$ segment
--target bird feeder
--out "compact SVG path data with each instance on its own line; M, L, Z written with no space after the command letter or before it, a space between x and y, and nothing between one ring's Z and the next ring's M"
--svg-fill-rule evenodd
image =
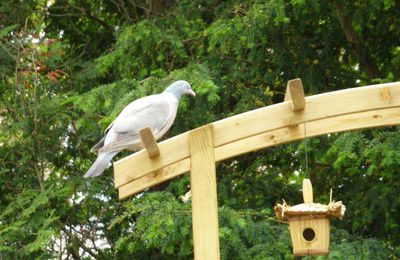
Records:
M299 205L291 206L287 205L285 201L281 204L275 205L275 210L277 218L283 221L287 221L289 224L290 232L293 248L294 256L317 255L328 255L329 249L330 218L335 217L341 219L343 218L346 208L341 201L336 202L332 200L332 191L330 195L330 203L326 205L313 202L313 192L311 182L309 179L303 179L303 195L304 203Z

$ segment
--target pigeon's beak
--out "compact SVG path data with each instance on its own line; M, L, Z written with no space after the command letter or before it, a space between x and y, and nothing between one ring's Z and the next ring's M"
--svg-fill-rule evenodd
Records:
M189 90L188 93L189 95L195 97L196 95L196 94L193 90Z

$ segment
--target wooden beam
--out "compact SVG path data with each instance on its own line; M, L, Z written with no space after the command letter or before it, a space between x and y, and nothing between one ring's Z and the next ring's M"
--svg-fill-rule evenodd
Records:
M327 118L310 122L307 122L307 137L312 137L332 133L368 128L396 125L400 125L400 107L358 113ZM215 148L215 155L216 161L219 161L250 152L297 140L304 138L304 134L303 127L294 128L292 127L284 127L246 138L220 146ZM170 179L181 175L190 170L190 158L185 158L175 163L165 167L161 170L143 176L123 185L119 189L119 194L120 198L124 198L141 191L147 188L163 182Z
M133 180L152 172L156 172L166 166L179 161L177 158L189 158L188 132L179 135L171 138L159 143L160 155L151 159L149 159L146 151L142 150L124 158L114 163L115 183L115 187L119 187ZM131 157L135 158L136 165L131 165ZM121 172L125 174L118 174Z
M160 154L160 151L152 131L150 127L147 127L140 130L139 133L142 143L147 152L149 157L152 158Z
M291 102L292 110L294 111L303 110L305 106L306 101L305 100L305 96L303 87L302 82L300 78L296 78L298 79L289 80L287 84L287 87L284 100L286 101L290 101Z
M124 185L119 188L119 199L123 199L142 191L149 187L153 186L168 180L181 175L186 172L190 170L190 162L189 158L184 160L180 161L169 166L152 173L143 176L135 180Z
M303 196L304 203L313 203L313 191L311 181L308 179L304 179L302 184L302 188Z
M213 123L215 134L214 144L217 148L231 143L235 143L247 138L265 133L292 125L315 121L338 116L390 108L400 107L400 82L348 89L306 97L306 101L307 105L301 113L293 113L291 102L285 102L262 108L251 111L218 121ZM160 156L150 160L147 155L146 151L140 151L114 163L115 177L115 187L119 187L141 177L182 160L189 158L188 139L188 132L182 134L162 142L158 144L160 149Z
M194 253L194 259L199 260L215 260L220 259L219 240L218 214L217 195L215 161L213 137L213 130L212 125L207 125L189 133L189 140L191 159L191 168L190 179L192 195L192 210Z

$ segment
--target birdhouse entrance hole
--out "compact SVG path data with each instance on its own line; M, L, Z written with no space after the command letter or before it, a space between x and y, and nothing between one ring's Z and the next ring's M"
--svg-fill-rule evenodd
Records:
M307 228L303 230L303 237L306 241L310 242L314 240L316 236L316 235L315 231L311 228Z

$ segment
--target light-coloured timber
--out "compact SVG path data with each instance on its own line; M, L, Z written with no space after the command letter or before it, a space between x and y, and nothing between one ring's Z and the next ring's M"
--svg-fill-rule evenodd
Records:
M303 196L304 203L313 203L313 191L311 181L308 179L304 179L302 184Z
M150 127L147 127L140 130L139 133L142 143L142 144L145 148L147 152L149 157L152 158L158 155L159 155L160 151L154 136Z
M194 258L197 260L215 260L220 259L219 242L218 211L217 198L216 175L212 125L208 125L190 132L189 135L191 165L190 180L192 199L192 221L194 248Z
M302 82L300 78L296 78L298 79L289 80L287 84L287 87L284 100L286 101L290 101L292 106L292 110L296 111L304 109L305 105L305 96L303 87Z
M293 111L291 102L285 102L247 112L212 123L215 132L214 143L216 150L216 158L221 157L227 158L266 147L265 141L261 144L252 142L253 148L245 144L255 135L256 139L263 138L261 134L267 134L278 129L278 136L269 136L275 144L296 140L303 138L299 127L289 127L307 122L308 137L310 130L310 123L313 128L319 128L320 134L370 127L399 124L395 118L380 118L379 110L400 107L400 82L396 82L349 89L306 97L306 106L301 112ZM163 168L189 158L188 131L158 144L160 149L160 155L152 159L148 159L147 152L143 150L114 163L115 177L115 186L118 188L134 180L158 171ZM346 114L350 117L351 122L347 122L347 129L342 129L338 122L328 120L332 118L347 121ZM372 110L373 116L377 115L377 118L365 118L366 114L360 119L354 114L367 112ZM219 156L219 148L232 151L229 155ZM322 125L316 125L312 126L312 122L327 119L327 121L321 121ZM359 120L367 120L371 122L359 122ZM275 140L279 137L287 140ZM243 150L236 149L239 145Z
M307 137L313 137L326 134L361 129L385 126L400 125L400 107L383 109L339 116L314 121L306 123ZM298 127L285 127L250 137L215 148L216 161L221 161L239 155L269 147L305 138L303 124ZM169 165L158 171L143 176L135 180L124 185L119 188L119 198L122 199L155 185L180 175L190 170L190 159L186 158L173 164Z
M135 180L124 185L119 188L119 199L123 199L142 191L147 188L151 187L168 180L181 175L186 172L190 169L190 160L191 159L187 158L157 171L143 176Z
M330 223L327 217L323 218L307 219L307 215L305 219L300 218L304 216L299 216L296 220L292 221L289 219L290 232L293 248L293 252L295 256L303 256L312 254L327 255L329 251L329 245ZM315 233L315 237L312 241L308 241L304 239L302 231L311 227Z
M166 140L158 144L160 151L160 155L151 159L148 156L146 151L142 150L124 158L114 163L114 175L115 187L119 187L133 180L148 174L148 173L155 172L166 166L181 160L181 159L189 157L188 136L188 132L182 134ZM134 158L135 164L131 164L132 155Z

